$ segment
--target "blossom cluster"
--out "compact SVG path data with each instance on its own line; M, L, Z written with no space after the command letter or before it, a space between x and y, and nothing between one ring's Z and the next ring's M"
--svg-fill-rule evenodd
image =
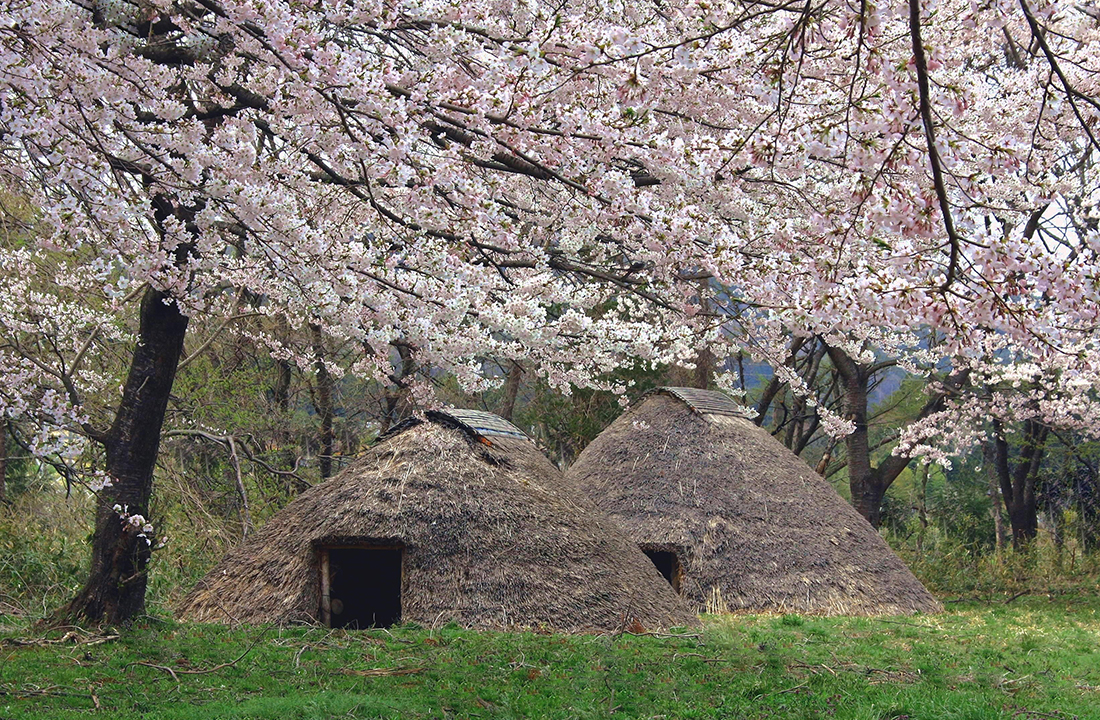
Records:
M158 549L167 544L168 538L164 537L153 547L154 525L140 513L131 513L126 505L115 504L112 509L118 516L120 520L126 527L127 531L135 533L136 537L144 541L147 547Z
M227 317L243 291L256 300L254 311L352 341L363 351L345 370L380 379L394 373L393 343L412 349L420 365L451 373L470 390L497 381L481 373L483 357L521 360L557 387L590 384L631 357L647 363L684 362L703 344L773 360L787 330L828 336L860 353L877 346L918 370L948 359L992 357L981 344L994 337L1005 355L1057 368L1047 376L1100 389L1093 357L1100 300L1097 224L1100 184L1095 161L1100 29L1088 9L1069 3L948 0L903 4L823 2L800 11L748 2L625 3L590 0L379 0L375 2L0 0L0 190L34 207L24 242L0 246L0 268L26 267L25 290L0 300L0 369L13 380L0 391L3 412L38 417L44 427L80 429L87 418L81 401L105 382L82 357L123 337L117 313L141 286L162 289L189 316ZM1049 403L1040 411L1052 417L1093 416ZM26 342L44 331L61 341L45 351ZM823 411L823 427L843 434L847 421ZM722 331L735 309L747 327L745 334ZM431 382L422 380L413 396L431 403ZM942 337L933 354L920 338ZM59 258L69 274L47 271Z

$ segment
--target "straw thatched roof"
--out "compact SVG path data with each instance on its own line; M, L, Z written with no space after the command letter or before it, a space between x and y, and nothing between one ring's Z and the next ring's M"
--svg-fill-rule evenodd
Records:
M325 548L364 545L403 547L400 574L401 621L431 625L452 621L469 628L546 627L561 631L615 631L637 623L646 628L695 625L698 621L628 538L571 499L560 474L523 433L497 416L469 411L450 411L403 423L337 476L304 492L216 566L177 608L180 618L208 622L317 622L322 616L322 553Z
M625 527L635 541L647 549L673 551L678 554L680 591L697 610L710 612L744 610L866 615L940 611L941 607L874 530L820 475L764 430L743 417L744 410L723 394L682 388L662 388L642 398L594 440L565 474L569 482Z

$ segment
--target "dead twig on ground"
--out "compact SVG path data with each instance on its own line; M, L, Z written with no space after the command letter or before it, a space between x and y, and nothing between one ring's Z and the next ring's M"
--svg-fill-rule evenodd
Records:
M63 686L53 686L39 687L31 685L26 685L20 688L16 688L9 686L0 685L0 697L6 696L18 698L43 697L75 697L84 698L88 695L78 692L70 692L71 689Z
M875 618L876 621L884 623L902 625L935 630L938 627L922 624L895 620L891 620L880 618Z
M1055 720L1078 720L1078 715L1068 715L1059 711L1055 711L1052 713L1046 713L1024 709L1014 712L1012 718L1024 718L1024 720L1028 720L1032 718L1049 718Z
M119 639L119 634L98 635L81 630L71 630L58 639L42 638L8 638L0 639L0 646L28 647L37 646L41 647L53 645L69 644L90 646L97 645Z
M144 661L138 661L128 664L126 668L134 666L144 666L164 671L170 674L175 681L180 684L178 674L195 675L209 674L235 665L246 656L258 645L272 625L265 626L249 646L238 656L233 660L205 669L183 669L177 670L167 666Z
M346 669L340 670L341 674L357 676L371 677L382 676L398 676L418 674L425 671L426 667L410 667L408 668L375 668L362 670Z
M639 637L646 636L646 637L667 638L697 639L702 637L702 633L672 633L650 632L646 631L640 632L633 632L626 630L621 633L622 634Z

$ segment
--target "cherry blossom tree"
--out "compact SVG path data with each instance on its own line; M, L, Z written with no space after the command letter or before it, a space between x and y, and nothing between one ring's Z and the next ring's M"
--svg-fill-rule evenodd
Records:
M393 344L407 350L400 362L451 373L469 390L484 386L480 357L516 362L557 386L590 384L629 357L652 363L694 357L701 346L729 344L720 309L723 298L756 309L755 348L795 326L823 336L934 330L948 337L943 353L964 357L975 335L994 333L1025 355L1065 357L1091 383L1096 339L1095 220L1096 20L1088 10L1053 2L779 2L698 0L683 4L527 0L315 0L4 0L0 5L0 183L36 209L30 241L4 250L3 266L27 282L26 293L8 293L0 315L6 337L27 336L47 317L65 339L44 355L5 344L2 413L37 418L43 454L72 452L63 446L81 436L105 448L91 578L67 611L96 621L125 622L142 610L148 549L141 530L148 502L164 411L193 318L232 323L245 296L254 310L363 349L355 363L330 367L323 356L294 357L274 338L257 338L288 361L382 379L396 375ZM133 352L112 412L95 415L85 407L88 396L112 389L87 358L127 340ZM1074 220L1073 252L1045 248L1035 230L1051 206L1064 207ZM137 300L139 324L132 336L118 319ZM431 403L429 384L409 381L411 399ZM828 415L821 422L843 432L847 420ZM65 268L23 276L19 269Z

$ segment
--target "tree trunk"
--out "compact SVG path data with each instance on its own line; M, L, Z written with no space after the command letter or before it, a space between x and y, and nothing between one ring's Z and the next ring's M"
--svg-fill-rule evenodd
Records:
M393 347L398 353L400 365L389 377L392 383L392 387L386 389L384 399L384 406L380 432L385 432L409 415L411 410L408 400L408 379L416 370L416 365L411 347L405 342L393 342Z
M325 350L320 326L314 325L310 327L313 334L317 389L315 400L315 409L319 416L320 424L318 439L320 447L319 454L319 462L320 478L325 479L331 477L334 442L333 422L334 418L333 401L333 384L331 376L325 364Z
M1100 547L1100 501L1100 484L1097 480L1097 471L1090 465L1086 465L1087 475L1079 476L1075 485L1076 505L1079 516L1079 534L1082 550L1086 552L1092 552Z
M286 415L289 410L289 392L292 380L292 367L290 362L284 359L276 360L276 381L272 391L273 397L276 407L282 415Z
M140 529L125 521L115 507L130 515L147 515L153 476L165 414L177 368L182 355L188 320L163 292L149 289L142 298L138 339L113 426L99 440L106 448L107 472L113 484L99 493L95 531L92 540L92 561L88 578L76 597L58 613L58 617L100 624L126 625L145 612L146 571L152 538L139 538Z
M504 385L504 395L500 412L500 416L506 420L512 421L520 387L524 372L522 365L517 361L513 361Z
M709 350L703 348L698 351L694 360L694 368L690 369L678 365L670 368L667 378L668 384L673 386L695 388L704 390L708 388L710 379L714 372L715 366L715 358Z
M1092 495L1079 501L1078 505L1080 533L1080 539L1083 551L1092 552L1100 548L1100 515L1095 487L1093 485Z
M918 498L918 504L917 508L920 527L917 536L917 550L918 556L923 556L926 532L929 525L927 511L927 490L930 471L930 464L922 464L921 473L920 490Z
M853 505L876 529L880 526L882 503L885 493L910 462L910 458L894 455L886 456L877 467L872 466L868 424L868 397L871 378L888 365L866 365L858 363L842 350L829 345L828 354L841 379L843 387L843 403L847 419L853 423L855 430L845 438L850 489ZM944 381L945 389L932 395L918 413L917 419L923 419L944 408L948 394L955 391L968 380L968 370L948 376Z
M997 469L995 443L987 440L983 445L983 461L986 467L989 487L988 493L991 501L991 512L994 523L996 550L999 553L1003 551L1006 545L1006 537L999 488L999 482Z
M829 347L829 354L843 381L844 393L844 406L846 418L854 424L854 430L845 439L851 497L854 507L876 528L880 526L882 501L887 488L871 463L868 424L868 401L869 373L840 349Z
M6 483L7 461L7 436L6 432L7 428L6 420L0 417L0 503L6 502Z
M1009 516L1014 548L1018 550L1026 548L1037 535L1037 514L1035 506L1023 501L1010 507Z
M777 394L784 384L778 375L773 376L763 391L756 407L757 414L754 422L759 426L763 426L769 409ZM794 367L799 351L806 341L806 337L794 337L791 341L787 358L784 364L789 367ZM741 374L742 389L744 389L744 380L743 365L739 365L739 370ZM742 361L739 355L739 363Z
M1034 420L1025 420L1023 445L1013 468L1010 464L1008 445L1001 422L995 419L993 423L994 431L994 453L995 465L1011 527L1013 547L1018 550L1026 548L1036 536L1038 527L1036 486L1049 428Z

